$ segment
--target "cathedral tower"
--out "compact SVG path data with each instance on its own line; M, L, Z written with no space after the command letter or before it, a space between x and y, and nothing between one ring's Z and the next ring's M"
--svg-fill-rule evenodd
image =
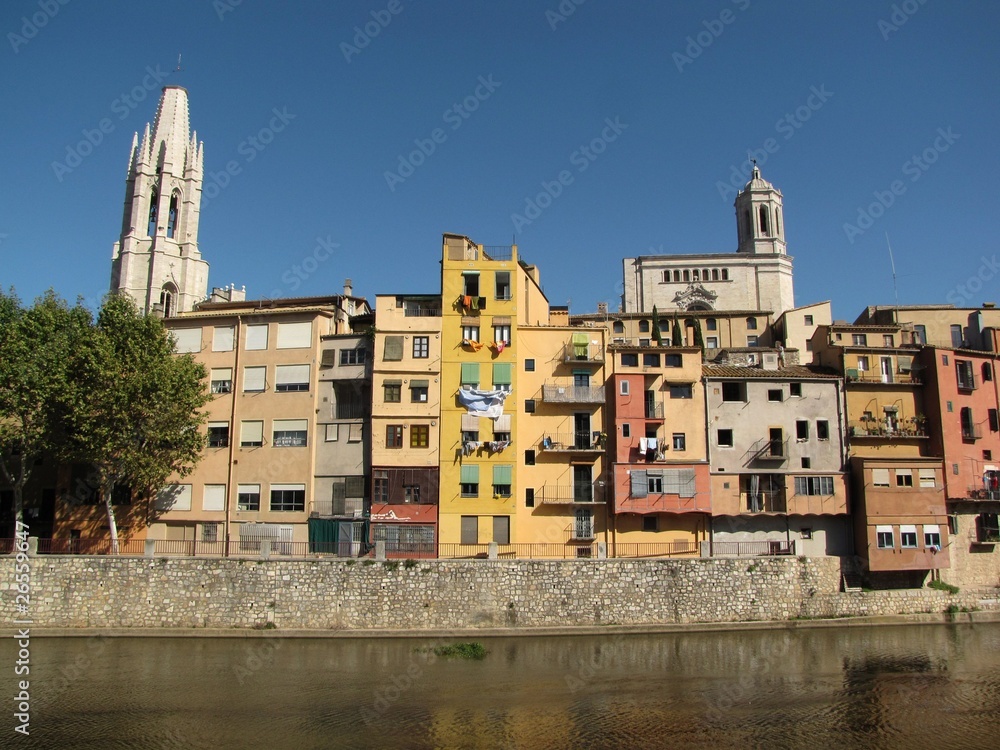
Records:
M127 176L123 220L120 237L113 250L111 291L128 293L143 311L168 316L190 310L207 296L208 263L201 258L197 242L203 174L203 145L190 130L187 91L179 86L167 86L163 90L152 129L146 125L141 141L134 135Z
M762 178L758 166L754 164L751 179L739 193L735 200L738 236L738 253L786 255L786 249L782 211L782 194L773 185Z

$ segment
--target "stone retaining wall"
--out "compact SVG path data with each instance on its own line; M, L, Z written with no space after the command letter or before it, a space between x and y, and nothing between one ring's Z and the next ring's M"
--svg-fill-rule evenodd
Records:
M462 561L377 562L330 560L255 560L172 558L59 557L45 555L31 558L30 608L27 614L14 615L14 558L0 559L0 588L4 593L6 622L27 617L35 627L168 628L245 628L262 627L352 630L621 625L777 620L944 611L949 606L999 610L996 591L963 591L956 595L930 590L839 593L840 567L838 558L781 558L682 560Z

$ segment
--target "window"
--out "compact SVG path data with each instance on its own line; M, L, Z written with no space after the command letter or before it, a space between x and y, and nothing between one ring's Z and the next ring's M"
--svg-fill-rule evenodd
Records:
M919 469L919 487L932 488L936 487L936 474L934 469Z
M638 353L633 353L623 352L620 356L621 365L624 367L638 367Z
M479 493L479 465L462 465L460 471L460 475L461 497L478 497Z
M949 358L947 354L942 354L942 364L946 367L949 363Z
M814 316L812 315L805 315L804 318L804 325L808 326L812 326L814 323Z
M303 348L309 348L312 343L312 324L309 320L305 322L283 323L278 323L277 340L277 349Z
M301 365L277 365L275 372L275 392L307 392L309 389L309 364L303 364Z
M389 486L388 471L384 470L375 470L373 474L373 502L380 503L389 503Z
M429 425L411 425L410 430L410 448L425 448L429 447Z
M273 420L273 430L272 445L275 447L303 447L307 445L307 420Z
M302 484L272 485L270 491L270 510L273 512L292 512L305 510L305 486Z
M957 348L961 348L964 342L963 340L962 325L951 325L950 327L952 346Z
M494 496L503 497L510 497L512 484L512 465L493 465L493 492Z
M411 403L426 403L428 400L429 384L429 380L411 380L410 385Z
M259 325L248 325L246 329L246 343L245 347L247 351L260 350L266 350L268 347L268 324L261 324Z
M643 516L643 531L652 532L658 532L658 517L654 515L650 516Z
M403 425L387 425L386 430L386 448L402 448L403 442Z
M508 345L511 343L511 326L508 324L493 325L494 335L494 341L498 343L503 342Z
M669 389L670 399L689 399L693 398L693 389L692 385L672 385Z
M830 435L829 430L829 422L826 420L817 420L817 439L822 440L829 440Z
M495 298L498 300L511 300L510 272L504 271L499 271L495 273Z
M480 330L479 326L468 325L463 327L463 332L462 334L463 340L474 341L479 341L480 334Z
M936 525L925 524L923 527L924 537L924 546L929 549L941 549L941 540L940 527Z
M231 326L218 326L214 328L212 351L232 351L234 348L235 327Z
M613 321L613 333L624 333L625 330L624 325L621 321Z
M535 359L524 359L524 368L526 372L531 372L535 371Z
M630 438L631 436L630 427L630 423L622 423L622 438Z
M238 484L237 510L242 511L258 511L260 507L260 484Z
M420 485L407 485L403 484L404 498L404 503L420 503Z
M164 487L158 492L155 503L156 510L165 511L191 511L192 484L171 484Z
M626 380L621 380L619 383L619 391L620 395L625 396L629 395L630 391L630 381Z
M461 366L461 379L460 383L463 388L478 389L480 381L479 367L479 363L472 363L464 362Z
M889 470L886 468L872 468L872 483L874 487L882 487L887 488L890 486L889 477Z
M833 483L833 477L815 476L809 477L794 477L796 495L825 496L831 496L834 494Z
M670 368L677 368L682 367L683 362L682 355L678 354L666 354L664 358L664 366Z
M367 358L367 350L363 348L359 347L357 348L340 350L340 366L361 365L365 363Z
M747 347L758 347L758 337L755 335L747 335Z
M479 297L479 271L467 271L463 273L463 296Z
M901 542L900 544L901 548L907 548L912 549L917 548L917 533L915 525L900 525L900 532Z
M913 487L913 477L912 472L906 471L907 472L897 471L895 475L896 485L898 487Z
M953 535L958 534L958 519L957 515L948 515L948 525L949 533Z
M213 448L224 448L229 446L229 433L230 427L228 422L208 422L208 447Z
M172 329L171 332L174 338L175 344L175 350L179 353L196 353L201 351L202 341L202 328L186 328L184 329Z
M888 347L893 347L894 345L893 336L890 334L883 334L883 346Z
M646 470L647 492L649 494L663 494L663 478L661 472L652 471Z
M802 397L802 384L797 382L789 383L789 393L790 397Z
M977 535L976 537L977 541L987 543L995 543L1000 541L1000 523L998 523L998 514L994 513L982 513L977 516L976 521Z
M719 348L718 337L714 336L710 336L705 339L707 349L715 349Z
M261 447L263 444L263 421L251 420L241 422L241 447Z
M640 333L650 333L650 322L647 320L640 320L638 325L638 329Z
M811 457L800 457L800 467L804 469L811 469Z
M973 413L971 407L962 407L960 411L960 421L963 440L973 440L980 437L978 426L974 423Z
M717 443L719 447L733 447L733 429L717 429Z
M955 364L958 389L969 390L975 389L976 386L973 371L973 362L966 360L956 360Z
M867 372L870 368L869 360L868 356L857 356L857 368L859 372Z
M1000 416L997 409L992 408L988 410L988 418L990 430L996 432L1000 431Z
M982 381L985 382L990 382L993 380L992 373L992 367L990 362L984 362L981 367Z
M495 389L510 392L512 385L512 375L513 365L510 363L494 363L493 366L492 376L493 386Z
M685 433L672 433L672 442L673 450L678 451L686 451L686 438Z
M660 363L660 357L658 353L643 353L643 367L659 367Z
M799 441L805 441L809 439L809 422L805 420L796 420L796 439Z
M385 336L384 342L383 361L400 361L403 359L404 339L402 335L393 335L391 336Z
M892 526L884 526L880 525L876 526L877 546L880 549L890 549L894 548L893 530Z
M746 326L747 330L757 330L757 321L755 317L748 317L746 320Z
M926 332L926 327L923 325L914 325L914 336L913 334L914 343L922 345L925 345L927 341Z
M429 336L414 336L412 344L412 358L429 358Z
M524 403L524 407L525 413L535 413L535 399L525 399Z
M325 432L325 442L337 442L339 439L339 424L327 424Z
M263 392L266 387L266 366L244 367L243 392L247 393L256 392Z
M401 403L401 390L402 384L401 380L386 380L383 384L383 394L384 402L389 403Z
M478 543L478 516L461 516L461 544L468 545L473 545Z
M745 388L745 384L738 382L722 382L722 402L746 402Z
M531 508L535 507L534 488L525 488L525 507Z
M203 511L224 511L226 502L226 485L222 484L206 484L204 487L203 500Z
M953 402L951 401L947 401L946 404L946 408L947 412L952 413L953 411Z
M212 368L210 375L210 389L211 393L216 394L230 393L232 389L232 368Z
M767 400L770 402L783 402L783 393L782 389L769 389L767 392Z
M705 320L706 326L706 330L711 331L717 331L717 320L713 318L709 318Z
M867 338L866 334L853 333L852 336L852 344L856 346L867 346Z

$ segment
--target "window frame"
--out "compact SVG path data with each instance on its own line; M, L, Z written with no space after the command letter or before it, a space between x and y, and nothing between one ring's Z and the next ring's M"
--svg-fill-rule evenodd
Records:
M412 340L412 345L411 354L413 359L420 359L429 358L429 348L430 336L414 336Z
M386 424L385 443L385 449L401 449L403 446L403 424Z

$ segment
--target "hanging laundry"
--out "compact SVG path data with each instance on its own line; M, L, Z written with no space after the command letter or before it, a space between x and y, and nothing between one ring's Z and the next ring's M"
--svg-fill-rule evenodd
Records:
M647 442L647 450L651 450L655 451L658 445L658 439L655 437L646 438Z
M483 346L483 344L477 341L469 339L463 339L462 345L470 348L474 351L478 352Z
M471 310L478 311L479 309L479 304L480 298L476 297L471 297Z
M457 394L460 404L466 408L468 413L495 419L502 415L504 401L511 392L499 390L460 389Z
M646 453L647 449L647 438L643 437L639 438L639 442L638 449L640 454Z

